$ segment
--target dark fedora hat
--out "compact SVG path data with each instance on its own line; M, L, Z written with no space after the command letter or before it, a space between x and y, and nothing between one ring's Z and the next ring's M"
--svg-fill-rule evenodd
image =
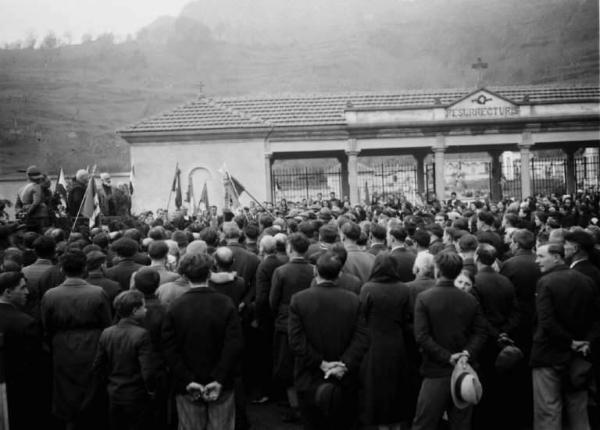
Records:
M331 416L339 413L343 406L343 402L342 389L338 382L331 381L327 381L318 385L315 394L315 404L325 416Z

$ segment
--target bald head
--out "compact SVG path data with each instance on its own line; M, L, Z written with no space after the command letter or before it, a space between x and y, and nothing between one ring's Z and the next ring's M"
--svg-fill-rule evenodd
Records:
M221 270L226 271L230 270L233 264L233 253L231 249L227 247L220 247L215 251L214 256L216 264Z
M276 241L274 237L272 236L266 235L261 239L260 244L260 252L267 255L276 253Z

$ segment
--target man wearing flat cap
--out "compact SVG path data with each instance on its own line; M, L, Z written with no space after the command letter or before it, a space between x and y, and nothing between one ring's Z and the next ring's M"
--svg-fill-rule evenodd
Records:
M23 218L29 230L37 231L49 225L48 209L43 198L43 192L41 184L44 179L44 176L40 169L35 166L29 166L26 172L29 182L19 190L15 206L18 217Z

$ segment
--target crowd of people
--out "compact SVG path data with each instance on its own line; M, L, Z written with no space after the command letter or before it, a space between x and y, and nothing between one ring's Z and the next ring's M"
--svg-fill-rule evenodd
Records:
M600 256L599 195L582 191L570 196L538 196L516 201L462 203L453 194L447 202L431 198L422 205L376 198L368 205L353 205L332 196L294 204L284 202L189 216L184 212L114 217L105 225L78 224L66 229L49 222L40 223L25 191L15 205L26 213L16 221L3 220L0 229L0 319L11 429L32 429L43 419L49 427L60 429L249 429L248 403L285 405L281 421L300 422L308 429L437 429L444 425L451 429L587 429L599 426L600 350Z

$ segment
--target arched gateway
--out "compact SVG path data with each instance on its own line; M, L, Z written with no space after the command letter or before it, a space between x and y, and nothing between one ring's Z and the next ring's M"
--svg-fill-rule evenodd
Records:
M183 172L199 165L205 166L214 183L218 183L220 167L226 162L229 171L259 200L271 200L288 194L294 199L312 198L333 191L355 203L386 194L403 195L408 198L430 191L441 197L456 191L466 197L487 194L493 199L509 196L518 198L538 192L575 192L576 188L598 187L600 183L598 157L600 134L600 87L596 85L580 86L521 86L468 89L419 90L382 93L354 93L255 98L201 98L161 116L145 120L118 132L129 144L139 183L134 196L134 210L162 208L177 161ZM222 194L213 198L217 204L223 201ZM223 194L221 185L213 192Z

